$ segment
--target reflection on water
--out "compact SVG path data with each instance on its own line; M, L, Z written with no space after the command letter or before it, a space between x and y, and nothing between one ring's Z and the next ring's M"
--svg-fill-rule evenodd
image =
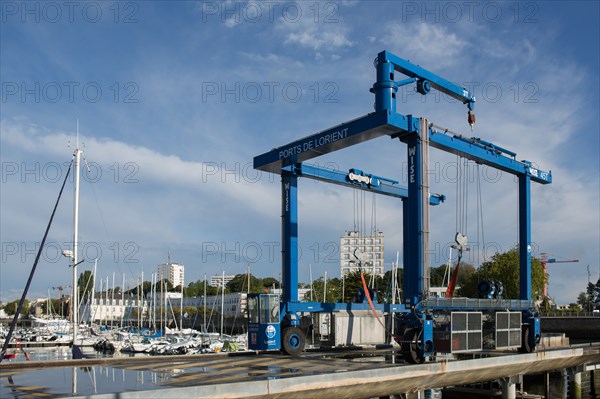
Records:
M158 389L160 385L183 371L179 369L163 370L159 372L146 370L137 370L121 369L103 366L89 366L85 367L65 368L52 368L32 370L22 373L18 372L9 376L2 375L0 379L0 398L18 397L23 395L25 390L30 395L36 388L38 393L49 394L49 397L57 397L74 394L83 396L100 393L111 393L129 391ZM74 377L76 379L75 390L73 382Z
M17 398L26 395L42 395L46 397L58 397L76 395L87 395L99 393L108 393L138 390L149 390L159 388L161 384L184 371L179 368L171 368L167 367L154 370L135 370L103 366L87 366L85 367L68 367L29 369L25 370L21 369L15 370L13 374L8 375L6 371L0 371L0 398ZM54 347L52 348L32 348L27 350L31 361L56 361L72 359L71 347ZM85 356L91 358L108 357L104 353L92 350L84 351ZM27 361L22 353L17 353L17 356L9 361L5 360L3 363L10 363Z
M72 348L65 346L60 347L38 348L24 348L28 355L29 355L30 361L56 361L72 359ZM112 355L98 351L92 348L82 347L81 349L85 357L88 358L116 357ZM23 352L19 350L13 353L16 355L14 359L5 360L1 363L10 362L12 363L17 362L26 362L27 360ZM120 352L117 356L121 355ZM12 353L11 349L10 353Z

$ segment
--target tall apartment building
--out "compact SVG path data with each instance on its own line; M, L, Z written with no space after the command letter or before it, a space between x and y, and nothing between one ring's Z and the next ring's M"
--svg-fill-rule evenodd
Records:
M223 275L212 275L210 279L210 285L215 287L222 288L225 284L225 286L236 276L234 275Z
M384 272L384 234L380 231L374 231L370 236L361 235L356 231L347 231L340 237L340 275L344 275L359 270L359 263L355 255L359 255L363 260L362 264L363 270L371 274L383 276Z
M158 280L168 279L171 283L174 288L180 285L184 285L184 265L171 262L164 264L160 264L158 267Z

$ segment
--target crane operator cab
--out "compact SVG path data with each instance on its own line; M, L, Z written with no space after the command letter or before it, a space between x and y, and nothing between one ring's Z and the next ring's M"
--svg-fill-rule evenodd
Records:
M279 350L281 345L280 324L280 296L275 294L248 294L247 304L248 314L248 349L253 350Z

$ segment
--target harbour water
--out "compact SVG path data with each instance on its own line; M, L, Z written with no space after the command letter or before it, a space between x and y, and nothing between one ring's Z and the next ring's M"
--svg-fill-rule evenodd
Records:
M47 362L51 367L27 368L0 369L0 398L17 398L33 396L54 398L137 391L149 391L165 388L199 386L225 382L229 383L263 379L276 379L327 372L328 364L337 363L338 368L329 372L337 372L352 369L365 369L390 366L398 360L381 352L371 355L366 351L343 354L308 353L296 359L291 369L289 357L273 353L256 356L252 354L229 356L225 354L211 354L187 356L151 356L146 354L135 356L128 354L107 355L96 351L97 359L88 364L63 367L56 367L63 361L71 359L70 347L33 349L29 351L32 365L38 362ZM562 372L550 373L550 398L568 398L568 391L566 381ZM524 376L523 391L543 397L545 390L545 374L534 376ZM435 390L435 397L457 397L451 391ZM484 386L491 393L498 392L499 384L491 383ZM24 356L17 356L13 361L4 361L3 365L24 361ZM595 384L600 388L600 378L597 374ZM589 387L582 398L590 398ZM100 359L108 356L112 359Z

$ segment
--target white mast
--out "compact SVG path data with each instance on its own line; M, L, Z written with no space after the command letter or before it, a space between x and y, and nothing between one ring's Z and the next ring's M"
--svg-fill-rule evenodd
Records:
M309 264L309 271L310 289L310 300L312 303L313 299L313 283L312 270L312 266L313 265Z
M95 305L95 295L96 285L95 287L96 281L96 274L97 262L98 258L95 258L94 262L93 277L92 275L93 280L91 297L90 316L90 326L92 326L94 322L95 317L98 306Z
M225 276L224 271L223 269L222 276L222 286L221 305L221 320L220 333L221 337L223 336L223 332L224 314L223 315L224 308L224 300L225 280Z
M143 306L141 303L144 297L143 287L144 277L144 273L142 270L141 275L141 279L139 292L138 307L138 331L141 330L142 326L141 326L143 318L142 317L143 310Z
M325 271L324 276L324 287L323 298L324 298L323 302L327 302L327 271Z
M203 305L203 332L205 333L207 332L206 325L206 295L207 277L205 272L204 279L204 286Z
M80 172L80 166L81 152L78 141L79 135L79 120L77 120L77 131L76 148L74 152L75 161L74 168L75 175L74 190L74 194L73 239L73 252L72 256L73 266L73 287L72 302L73 340L73 345L75 345L78 332L79 319L78 314L78 276L77 272L78 256L78 228L79 194Z
M115 297L114 299L115 283L115 273L113 270L112 283L111 302L111 329L113 327L114 317L114 312L112 309L114 309L116 308L114 303Z
M120 327L123 327L123 322L125 311L126 308L124 299L125 283L125 273L123 273L122 276L121 298L121 305L123 310L121 314L121 318Z
M184 330L183 329L183 295L184 291L183 287L184 283L182 278L181 285L181 291L180 310L180 331Z

